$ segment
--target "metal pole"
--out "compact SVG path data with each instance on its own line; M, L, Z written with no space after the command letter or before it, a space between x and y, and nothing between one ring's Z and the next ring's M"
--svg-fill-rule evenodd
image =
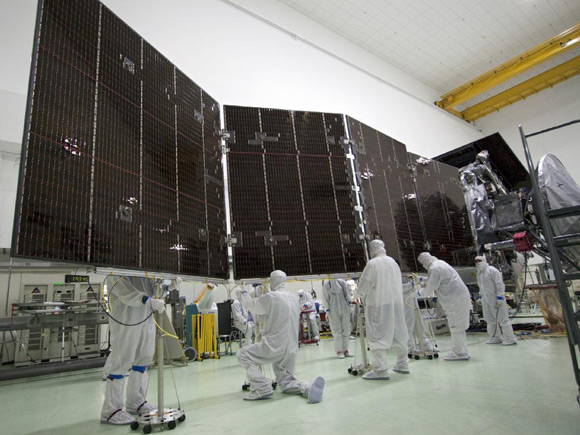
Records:
M64 362L65 356L65 327L62 327L61 340L61 362Z
M8 307L9 307L10 294L11 278L13 263L13 258L11 255L10 259L9 270L8 274L7 287L6 297L5 310L5 317L9 317ZM6 341L6 331L2 331L2 344L0 350L0 364L1 366L3 361L4 355L4 351L5 347L8 355L8 349Z
M157 354L158 376L158 417L160 422L164 422L164 371L163 373L164 365L164 339L163 332L158 329L157 332ZM155 313L156 320L158 325L162 325L162 313Z

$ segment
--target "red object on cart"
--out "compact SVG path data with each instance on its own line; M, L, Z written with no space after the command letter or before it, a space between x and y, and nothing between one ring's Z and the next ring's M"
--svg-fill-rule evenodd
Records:
M513 240L516 251L521 252L527 252L532 250L532 244L530 238L526 231L521 231L523 232L518 232L513 235Z

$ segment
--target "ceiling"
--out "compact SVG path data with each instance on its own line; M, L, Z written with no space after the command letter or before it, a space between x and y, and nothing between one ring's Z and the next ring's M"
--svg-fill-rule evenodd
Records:
M542 42L580 23L580 0L335 0L278 0L289 6L424 82L443 94ZM576 47L536 68L530 70L473 100L470 104L482 100L576 56L580 55L580 48Z

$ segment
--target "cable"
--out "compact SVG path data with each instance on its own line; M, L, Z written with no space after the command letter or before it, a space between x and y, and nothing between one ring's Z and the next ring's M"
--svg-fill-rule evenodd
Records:
M511 320L511 318L515 318L517 313L519 313L521 308L521 304L523 301L524 296L526 288L527 276L529 272L528 265L528 259L527 255L524 254L525 263L524 264L524 281L521 292L519 300L516 305L516 307L512 316L508 316ZM519 280L519 277L516 277L516 280ZM532 282L533 284L533 279Z
M179 337L170 333L166 331L159 325L154 316L153 320L156 326L159 330L163 332L164 336L165 336L171 337L179 341Z
M21 339L20 340L16 340L16 339L14 336L14 331L10 329L10 333L15 344L18 343L19 343L20 346L25 353L29 360L34 364L39 364L39 362L34 359L29 353L27 347L24 346Z
M151 311L147 317L141 321L133 324L124 323L120 321L115 318L108 312L106 308L101 302L93 290L92 295L106 315L111 319L117 323L124 326L137 326L146 322L153 314L154 312L151 308ZM117 283L125 277L121 277L115 281L109 292L109 300L112 292ZM91 282L88 282L90 288L92 288ZM107 279L105 278L103 282Z
M499 324L498 320L499 306L497 306L496 309L495 324L495 328L493 336L494 337L496 336L498 325L501 333L503 336L503 331L501 327Z

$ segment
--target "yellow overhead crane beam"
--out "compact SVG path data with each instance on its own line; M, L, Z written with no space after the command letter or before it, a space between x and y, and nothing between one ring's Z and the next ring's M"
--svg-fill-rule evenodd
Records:
M471 99L495 86L544 62L551 58L564 52L580 44L580 23L573 27L519 55L491 70L441 96L439 101L435 102L436 105L451 112L451 108Z
M580 55L570 60L549 70L523 82L511 88L462 111L458 116L469 122L474 121L506 106L526 98L547 88L551 87L576 75L580 74Z

